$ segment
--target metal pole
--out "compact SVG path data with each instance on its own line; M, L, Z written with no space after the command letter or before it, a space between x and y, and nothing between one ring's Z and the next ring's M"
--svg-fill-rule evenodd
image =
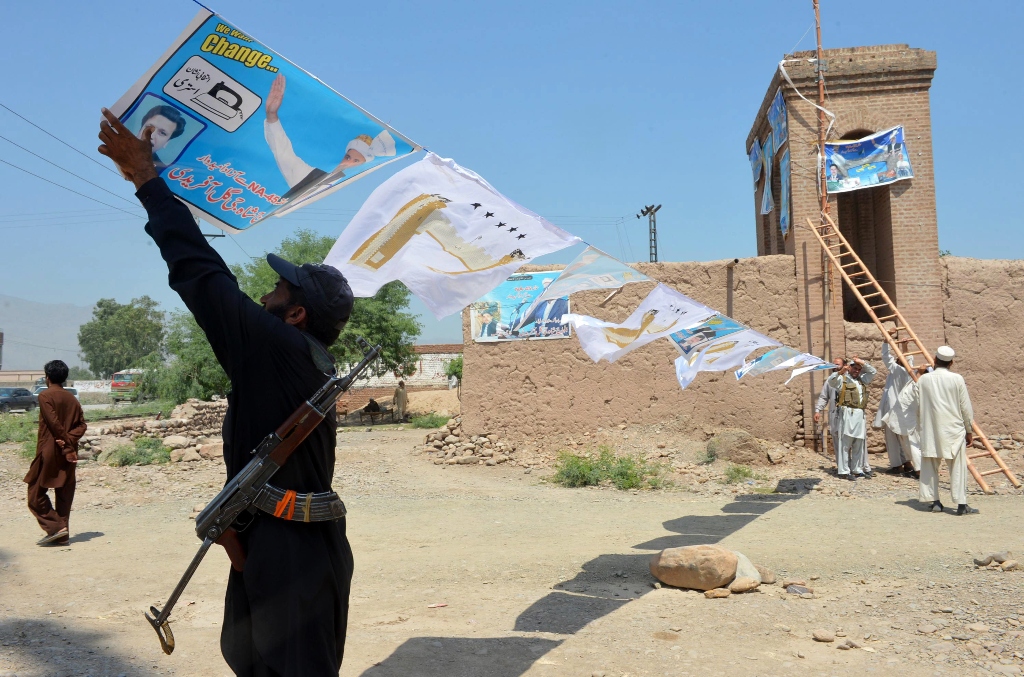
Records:
M657 245L656 211L652 211L649 215L649 227L650 249L650 262L658 262Z
M812 0L815 18L817 57L815 64L815 71L817 76L818 94L818 184L820 203L819 223L826 224L825 216L829 211L828 195L826 190L825 155L825 115L823 110L825 102L824 77L824 64L821 34L819 0ZM822 284L823 288L823 327L824 333L823 356L826 361L832 361L830 309L832 297L832 279L830 263L823 250L821 254Z

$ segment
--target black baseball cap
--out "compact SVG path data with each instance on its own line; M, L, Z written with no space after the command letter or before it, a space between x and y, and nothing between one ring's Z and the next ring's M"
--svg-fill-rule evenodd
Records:
M308 310L327 319L337 329L342 329L348 320L354 304L354 297L346 278L334 267L322 264L306 264L299 266L292 263L275 254L271 253L267 255L267 263L279 276L295 286L301 289L309 306Z

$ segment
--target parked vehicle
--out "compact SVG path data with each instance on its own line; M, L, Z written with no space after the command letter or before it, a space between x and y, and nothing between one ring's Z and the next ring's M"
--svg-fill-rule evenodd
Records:
M13 410L17 410L33 411L37 406L38 402L37 397L32 394L28 389L15 387L5 387L0 389L0 413L8 413Z
M76 387L69 387L65 386L64 390L70 393L78 400L80 400L80 398ZM38 405L38 395L43 391L47 389L45 385L41 387L37 386L34 392L35 399Z
M142 378L143 370L137 369L129 369L113 373L111 381L111 399L115 402L122 400L130 400L135 398L135 391Z

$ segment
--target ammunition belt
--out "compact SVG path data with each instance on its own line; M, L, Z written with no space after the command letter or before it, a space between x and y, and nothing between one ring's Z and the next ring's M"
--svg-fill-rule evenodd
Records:
M346 516L347 512L344 504L335 492L299 493L292 490L284 490L267 484L256 497L254 504L258 509L275 517L292 521L311 522L336 521Z

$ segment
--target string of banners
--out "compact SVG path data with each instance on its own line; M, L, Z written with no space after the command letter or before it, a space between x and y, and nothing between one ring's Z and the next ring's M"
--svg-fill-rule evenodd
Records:
M333 246L324 262L343 272L357 297L372 297L386 282L401 280L439 319L468 307L475 341L569 338L573 332L591 360L613 362L633 350L659 339L670 340L679 353L674 365L679 386L686 388L699 372L735 369L736 380L788 368L793 374L831 367L815 356L792 349L663 284L657 284L627 319L617 324L570 312L571 294L656 281L590 245L563 270L543 273L516 273L532 259L581 243L581 239L507 198L476 173L429 151L423 158L393 175L374 190ZM197 216L228 232L241 232L271 216L281 216L309 204L387 164L423 148L218 15L203 8L153 66L110 108L136 135L151 126L154 164L173 192ZM776 146L771 138L751 153L755 182L763 166L768 182ZM773 209L771 194L766 191L762 211Z

